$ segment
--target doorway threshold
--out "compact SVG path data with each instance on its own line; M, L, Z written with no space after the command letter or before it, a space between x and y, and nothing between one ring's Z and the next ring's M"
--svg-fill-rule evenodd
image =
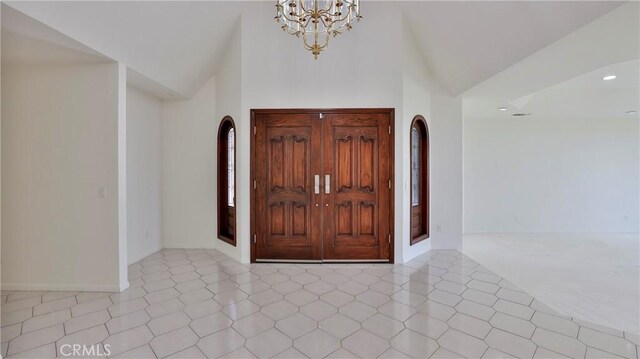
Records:
M256 263L316 263L320 264L325 263L389 263L389 259L338 259L316 260L294 259L256 259Z

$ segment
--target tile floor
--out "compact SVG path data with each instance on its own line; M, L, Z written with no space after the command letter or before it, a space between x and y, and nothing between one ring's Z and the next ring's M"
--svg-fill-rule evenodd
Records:
M640 332L640 243L638 233L488 233L484 234L467 234L463 236L463 253L514 284L554 309L567 315L603 325L633 332Z
M457 251L434 250L404 265L376 264L307 265L279 264L242 265L214 250L170 250L158 252L130 266L130 288L121 293L69 292L2 292L2 357L54 358L65 344L79 344L108 346L113 358L252 358L256 357L299 358L510 358L638 358L639 335L574 320L559 314L508 282Z

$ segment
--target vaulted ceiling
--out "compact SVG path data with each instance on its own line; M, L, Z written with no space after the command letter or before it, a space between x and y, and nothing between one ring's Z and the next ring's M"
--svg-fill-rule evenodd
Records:
M640 2L629 2L621 6L529 56L479 84L464 93L464 120L508 117L515 113L533 113L525 120L555 119L561 120L592 118L609 119L637 119L639 114L629 115L627 111L638 111L640 106L640 75L639 71L640 47ZM602 81L605 75L617 75L615 81ZM497 111L498 107L507 107L508 111Z
M640 108L640 60L631 60L602 67L524 96L511 99L500 97L472 97L465 99L464 108L464 115L465 121L470 121L488 119L501 119L517 121L547 121L597 119L615 120L626 119L637 119ZM604 81L603 76L616 75L614 80ZM525 113L527 117L513 117L513 113ZM502 107L506 107L505 112L497 109Z
M85 63L92 63L109 61L110 59L61 33L54 31L49 27L12 8L2 5L2 15L1 19L2 29L2 63L27 64L50 63L56 64Z
M158 1L48 1L21 2L6 2L10 6L38 20L111 58L124 63L135 71L184 96L188 97L195 93L213 74L244 6L249 6L246 2L223 1L204 2Z
M185 97L192 95L212 76L245 7L257 5L253 2L241 1L180 2L89 2L28 2L8 1L8 5L42 22L105 56L126 63L139 78L147 78L170 91ZM459 2L413 1L409 2L388 2L389 6L399 6L416 36L428 66L453 95L463 94L481 83L619 6L622 2L600 1L539 2L533 1ZM362 1L362 12L366 16L366 1Z
M430 68L453 95L459 95L485 80L619 6L623 2L605 1L415 1L402 4L403 12L415 34Z

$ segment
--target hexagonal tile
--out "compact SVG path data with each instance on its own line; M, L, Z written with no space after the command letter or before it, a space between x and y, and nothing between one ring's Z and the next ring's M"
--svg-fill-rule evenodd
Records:
M311 358L322 358L335 351L341 346L340 341L336 338L319 329L316 329L298 338L294 342L294 347L304 354Z

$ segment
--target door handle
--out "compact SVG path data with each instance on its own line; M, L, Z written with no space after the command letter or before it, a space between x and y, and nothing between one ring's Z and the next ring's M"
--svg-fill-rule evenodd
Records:
M319 194L320 192L320 179L319 175L315 175L314 178L314 192L315 194Z
M330 193L330 176L331 175L327 174L325 176L325 193L328 194Z

